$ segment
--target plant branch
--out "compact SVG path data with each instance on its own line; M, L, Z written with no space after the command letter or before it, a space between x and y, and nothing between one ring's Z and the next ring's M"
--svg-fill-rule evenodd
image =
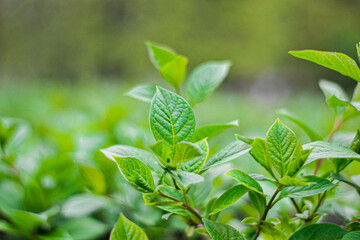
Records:
M257 230L254 236L253 240L256 240L259 236L261 231L261 227L263 222L266 218L269 211L279 199L275 200L275 199L277 195L280 191L282 187L282 186L280 183L278 187L267 204L263 214L260 219L258 226L257 225Z
M299 206L295 200L294 198L290 198L290 199L294 206L297 212L300 213L302 212Z
M318 202L314 209L309 216L305 221L306 222L307 222L311 221L314 217L319 208L322 204L325 198L327 191L325 191L320 197Z

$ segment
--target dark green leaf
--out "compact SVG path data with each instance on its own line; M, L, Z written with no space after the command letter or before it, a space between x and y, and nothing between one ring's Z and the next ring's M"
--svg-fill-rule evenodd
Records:
M274 227L270 224L266 222L265 222L262 227L261 232L262 237L263 235L264 240L287 240L287 237L280 231Z
M236 185L225 192L218 198L216 200L213 204L210 212L209 215L212 215L221 211L227 208L233 204L243 196L243 195L249 191L250 190L246 187L242 185Z
M265 197L261 194L258 193L254 191L250 191L249 194L249 198L251 202L258 211L260 215L262 215L265 209L266 205L266 201Z
M227 171L226 175L232 178L240 183L249 189L258 193L264 195L263 192L262 188L258 182L252 178L247 174L239 170L232 170L228 172Z
M348 232L342 228L336 225L328 223L318 223L320 224L315 224L307 226L299 230L292 235L289 240L341 240Z
M360 238L360 231L354 231L356 232L351 232L346 234L342 239L343 240L359 240Z
M203 218L203 221L206 228L213 240L245 240L245 239L239 231L232 227L226 224L211 221L207 219Z
M132 157L115 157L116 162L121 172L124 177L133 187L139 191L147 193L148 192L153 192L155 188L153 177L151 173L151 171L144 163L137 159Z

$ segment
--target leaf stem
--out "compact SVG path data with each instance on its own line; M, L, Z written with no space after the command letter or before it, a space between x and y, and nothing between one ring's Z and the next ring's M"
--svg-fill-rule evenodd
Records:
M279 199L275 200L275 199L277 195L280 191L282 189L282 185L280 184L279 183L278 187L274 193L266 206L265 210L264 211L263 215L262 215L258 225L257 226L257 230L254 236L253 240L256 240L259 236L261 231L261 227L263 222L266 218L269 211Z
M314 209L309 216L305 221L306 222L310 222L314 217L319 208L322 204L325 198L327 191L325 191L320 197L318 202Z

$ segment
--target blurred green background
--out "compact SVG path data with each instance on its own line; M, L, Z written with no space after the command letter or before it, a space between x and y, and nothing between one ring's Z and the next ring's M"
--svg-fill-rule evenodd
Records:
M313 49L343 52L355 58L355 43L360 40L359 24L360 20L360 2L356 0L324 0L314 1L288 0L218 1L209 0L187 1L157 0L153 1L135 0L130 1L102 0L0 0L0 69L1 79L29 81L35 79L46 81L57 80L61 82L95 79L99 80L132 81L146 80L157 76L146 56L144 42L149 40L171 46L190 59L189 64L190 70L203 61L229 59L233 64L227 84L240 89L255 81L266 81L273 78L285 81L291 86L314 89L318 78L323 77L344 82L347 87L354 86L353 82L331 72L295 59L286 53L290 50Z
M11 157L20 173L20 183L16 182L11 169L0 162L0 211L6 208L40 214L47 217L46 223L36 224L28 232L43 236L59 233L76 240L106 239L121 212L142 227L152 239L190 239L183 235L185 226L177 217L166 221L161 219L162 211L144 205L141 197L121 176L114 163L105 158L98 150L116 144L124 144L145 148L154 143L148 123L148 104L124 96L125 92L140 82L163 84L160 76L149 61L144 43L149 40L167 45L189 58L188 73L200 63L211 60L230 60L232 64L230 74L218 91L205 102L194 109L198 126L239 120L239 127L228 130L209 142L213 153L233 140L233 133L250 136L263 136L276 118L276 109L286 107L325 137L334 122L334 114L329 110L317 83L322 77L339 83L350 93L355 85L354 81L329 70L295 58L288 54L288 50L312 49L342 52L356 59L355 43L360 41L360 0L320 0L316 1L284 0L173 1L165 0L146 1L82 0L0 0L0 117L24 118L26 126L21 134L22 144L11 152ZM224 214L221 220L242 229L241 219L256 213L246 198ZM250 173L262 173L247 154L226 167L238 168ZM208 192L216 196L230 184L220 170L208 178L216 187ZM347 122L340 131L353 131L359 127L359 116ZM310 141L302 131L286 119L281 119L292 128L304 143ZM358 164L347 170L346 175L360 174ZM0 232L0 239L25 239ZM23 233L24 222L14 224ZM279 208L289 209L285 201ZM341 199L348 204L353 198ZM197 234L191 239L200 239Z

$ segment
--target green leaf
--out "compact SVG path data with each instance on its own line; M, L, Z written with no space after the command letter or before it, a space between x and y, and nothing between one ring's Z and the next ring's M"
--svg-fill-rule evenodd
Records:
M150 60L157 69L159 70L164 66L173 60L176 56L176 55L175 51L166 46L161 45L157 44L156 45L152 43L148 42L146 44Z
M360 154L360 130L358 129L355 136L350 145L349 148L355 152L359 154ZM337 172L339 172L341 171L352 162L352 160L344 159L332 159L335 166Z
M306 182L292 177L286 176L282 178L279 181L282 185L287 186L307 186L315 183L310 182Z
M252 145L254 141L254 139L249 137L243 136L236 134L235 133L235 137L236 139L241 141L249 145Z
M181 164L180 168L182 171L198 173L200 172L208 157L209 153L209 146L206 138L194 144L199 146L204 153L203 155L188 161Z
M326 142L320 141L316 141L318 142L314 142L307 144L303 145L304 150L305 149L310 149L314 148L310 154L306 163L307 164L308 164L318 159L332 158L349 159L356 159L354 160L360 161L360 155L352 150L333 143Z
M355 80L360 82L360 71L358 66L354 60L348 56L344 54L340 53L309 50L304 50L302 51L290 51L289 53L294 56L300 58L311 61L320 65L338 72Z
M229 71L231 64L227 61L219 61L215 62L207 62L200 65L192 71L188 79L186 90L186 94L190 103L192 106L199 103L204 101L207 97L215 91L223 81L226 77Z
M226 224L211 221L207 219L203 218L203 221L206 229L212 238L214 240L245 240L245 239L239 231L232 227Z
M289 239L290 240L315 240L313 239L320 240L341 240L348 232L342 228L336 225L328 223L321 223L317 224L309 225L299 230L292 235Z
M111 233L110 240L135 240L133 239L140 240L148 240L148 238L143 230L138 226L134 223L129 220L122 214L121 214L119 219Z
M161 174L162 170L158 164L157 161L156 157L151 153L145 150L138 148L130 146L124 145L115 145L101 150L101 152L109 159L115 162L116 162L114 157L133 157L138 159L146 164L151 170Z
M183 204L183 203L175 201L160 194L159 191L155 191L152 193L145 193L144 192L143 197L145 204L145 205L154 206L182 206Z
M93 192L99 194L105 194L107 189L107 185L106 182L105 177L102 171L97 168L91 167L92 166L80 165L79 168L81 174L85 182L86 187Z
M360 186L350 180L339 174L335 173L331 173L331 177L342 182L346 183L351 186L355 188L358 193L360 194Z
M177 172L178 177L183 187L186 188L190 185L199 183L204 181L204 178L202 176L195 173L187 172Z
M249 189L263 195L263 190L259 183L247 174L239 170L232 170L228 172L227 171L226 175L232 178L240 183Z
M173 156L173 151L171 147L168 143L163 140L161 140L155 144L150 146L150 148L158 158L161 163L165 166L169 166L171 163Z
M194 134L192 137L192 142L196 142L201 140L205 138L211 139L213 137L225 130L232 127L238 127L238 120L223 124L215 124L211 125L203 126L195 130Z
M265 240L288 240L286 236L280 231L274 227L270 224L266 222L264 222L262 227L261 230L261 234L264 239Z
M206 163L205 163L202 171L206 171L210 168L220 165L237 158L242 155L246 153L250 150L251 146L248 145L238 140L236 140L228 145L224 148L210 157Z
M84 217L89 215L101 209L105 208L108 203L109 205L109 203L105 197L103 197L91 194L79 194L73 196L66 201L64 203L61 208L61 211L62 215L69 218L74 217Z
M195 117L193 112L189 104L181 97L174 93L161 88L157 86L157 90L151 104L150 115L150 122L152 130L156 140L164 140L172 146L179 142L189 140L193 133L195 128Z
M265 144L266 152L270 162L274 167L280 175L281 177L285 176L288 170L288 166L294 151L297 145L297 141L296 136L293 131L288 128L279 121L281 120L277 120L270 128L266 135Z
M175 57L175 58L160 69L160 73L164 79L165 80L171 85L177 89L179 88L184 79L186 75L186 69L188 61L188 59L180 55Z
M247 225L256 225L258 224L258 220L254 217L246 217L248 218L245 218L240 222Z
M344 240L359 240L360 238L360 231L355 231L353 232L348 233L341 239Z
M309 156L312 151L313 150L303 150L303 149L299 141L296 149L290 162L288 167L288 171L287 175L291 177L295 176L301 169L303 167Z
M105 224L93 218L87 217L83 218L72 218L60 224L59 228L62 229L66 230L71 236L74 240L95 239L97 239L106 234L109 230L108 225Z
M236 185L225 192L218 198L216 200L213 204L210 211L209 215L212 215L217 213L227 208L233 204L238 200L246 193L250 190L246 187L242 185Z
M251 202L258 211L261 216L264 212L266 207L266 201L265 197L261 194L258 193L254 191L250 191L248 195Z
M334 184L329 181L325 179L317 178L313 177L315 178L311 178L308 182L312 183L316 183L306 186L291 186L283 188L280 192L280 196L281 198L288 197L303 197L312 196L323 192L335 186L335 184Z
M174 156L171 163L174 165L187 161L200 156L204 154L204 153L201 148L197 145L193 143L189 142L179 142L181 143L177 143L174 148Z
M178 206L158 206L158 208L159 208L166 211L190 218L195 216L192 213L187 210L183 209ZM162 186L157 189L165 194L166 194L183 202L185 202L184 198L182 193L174 188L169 186ZM189 204L192 205L193 205L191 200L192 199L188 198Z
M360 111L360 106L357 105L357 102L350 102L350 101L347 95L343 89L336 83L325 80L321 80L319 83L320 87L322 90L326 98L326 100L330 108L333 108L337 114L342 114L344 115L344 119L356 116L357 112Z
M269 164L267 160L265 146L265 140L260 138L255 138L251 145L252 147L250 151L250 155L263 167L272 175L274 175L273 174L270 168Z
M281 109L277 111L277 114L286 118L293 122L301 128L307 135L310 139L312 141L317 141L322 140L322 137L314 130L306 124L301 120L299 119L300 118L286 109Z
M139 191L147 193L149 192L153 192L155 188L153 177L151 173L151 171L144 163L137 159L132 157L115 157L116 162L121 172L124 177L133 187Z
M151 102L152 99L156 92L156 87L153 85L138 85L127 92L126 95L139 100L146 102Z

